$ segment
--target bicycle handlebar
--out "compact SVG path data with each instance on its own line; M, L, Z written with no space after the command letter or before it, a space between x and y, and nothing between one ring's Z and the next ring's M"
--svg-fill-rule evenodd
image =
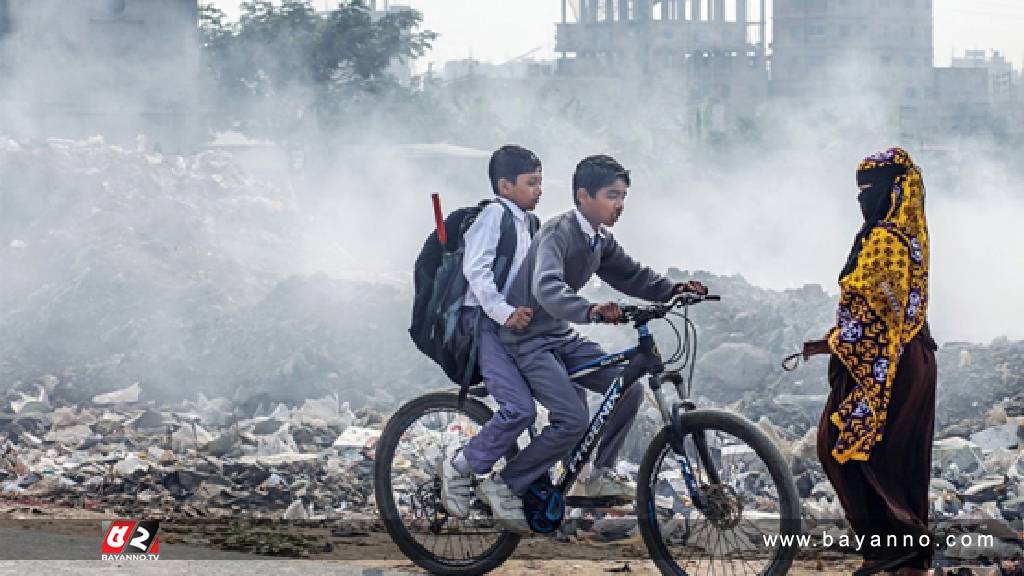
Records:
M685 292L674 295L668 302L640 305L625 305L620 307L624 314L623 322L645 322L653 319L662 318L673 308L684 307L706 301L721 301L721 295L702 295L694 293ZM599 312L590 316L591 322L598 323L603 322L603 317Z

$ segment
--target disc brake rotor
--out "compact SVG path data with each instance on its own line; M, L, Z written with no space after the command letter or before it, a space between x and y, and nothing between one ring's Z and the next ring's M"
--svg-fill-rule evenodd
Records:
M736 491L732 486L724 484L702 485L702 497L704 504L704 514L712 524L721 529L731 529L738 525L742 518L743 505L741 499Z

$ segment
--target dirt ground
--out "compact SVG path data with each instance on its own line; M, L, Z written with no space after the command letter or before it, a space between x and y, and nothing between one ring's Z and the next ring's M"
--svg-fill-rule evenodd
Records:
M522 541L512 558L492 574L499 576L515 576L539 574L555 576L578 576L582 574L620 574L657 575L658 571L648 557L640 537L605 543L580 540L565 543L542 537L535 537ZM375 530L344 536L331 535L328 529L301 526L289 527L288 532L302 533L310 560L325 561L341 566L363 568L365 574L426 573L404 557L386 534ZM95 540L94 530L98 533L100 520L113 518L109 513L57 506L41 501L21 500L14 502L0 500L0 524L15 525L22 529ZM223 532L216 523L169 520L161 523L161 542L195 548L206 547L242 551L239 547L226 545L218 536ZM804 556L798 559L790 573L797 576L850 574L859 564L856 559L825 550L817 557ZM737 563L733 565L716 564L715 568L695 572L730 574L750 574L752 569ZM281 527L273 526L260 534L270 534ZM274 556L258 556L271 561Z
M659 573L652 561L639 559L619 560L563 560L519 559L514 557L490 574L497 576L531 576L540 574L554 576L578 576L582 574L627 574L639 576L658 576ZM788 574L795 576L819 576L850 575L859 565L858 561L834 561L824 562L820 570L816 561L810 560L798 560ZM409 562L381 561L354 562L355 565L414 574L425 574L425 572ZM729 576L751 574L748 568L745 572L742 566L723 566L719 565L714 572Z

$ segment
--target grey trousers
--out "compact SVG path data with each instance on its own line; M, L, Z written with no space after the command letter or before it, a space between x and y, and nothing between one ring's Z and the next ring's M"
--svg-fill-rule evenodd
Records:
M585 389L604 394L621 371L621 367L609 367L590 374L575 381L569 379L568 370L605 355L604 351L595 343L572 331L566 334L556 336L544 335L516 344L506 344L507 349L515 360L535 399L549 411L549 425L522 451L506 465L501 476L513 491L521 494L556 462L566 458L587 430L590 420ZM620 397L614 413L607 422L595 463L598 467L612 467L629 431L643 398L642 386L636 383Z
M496 461L503 457L521 434L533 423L536 413L535 404L529 388L515 363L499 339L497 322L479 312L480 332L478 362L487 390L500 408L462 450L475 475L489 473ZM460 313L460 322L468 323L477 318L477 314L465 307Z

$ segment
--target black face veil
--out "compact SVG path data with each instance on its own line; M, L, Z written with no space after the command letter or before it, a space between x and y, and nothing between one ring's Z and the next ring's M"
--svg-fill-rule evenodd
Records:
M877 223L886 217L891 208L892 191L896 178L905 173L905 167L895 164L890 164L864 170L857 170L857 184L861 189L858 200L864 220L864 224L855 238L845 265L840 274L840 280L855 269L863 240Z

